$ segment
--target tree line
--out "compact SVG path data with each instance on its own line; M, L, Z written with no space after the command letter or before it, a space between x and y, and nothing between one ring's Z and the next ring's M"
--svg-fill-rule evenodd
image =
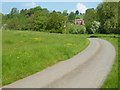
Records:
M102 2L104 3L100 3L97 7L96 9L87 9L85 14L84 19L86 23L86 27L89 33L94 33L92 32L107 34L112 34L110 33L116 34L120 34L120 31L119 18L118 18L120 14L120 2ZM99 29L98 27L99 25ZM98 29L95 29L96 28Z
M68 13L67 10L62 11L64 12L56 11L55 10L51 12L46 8L42 8L39 6L29 9L23 9L19 11L17 8L12 8L9 14L0 14L1 17L2 15L2 23L0 27L2 27L2 29L19 30L29 30L46 32L57 33L68 33L77 34L90 33L88 34L97 33L109 34L111 33L116 34L120 34L120 28L118 20L120 12L119 11L120 7L120 3L118 2L103 2L99 4L96 9L92 8L87 9L85 13L84 14L80 13L77 9L75 12L72 12ZM75 25L74 23L75 19L82 19L85 21L85 25Z

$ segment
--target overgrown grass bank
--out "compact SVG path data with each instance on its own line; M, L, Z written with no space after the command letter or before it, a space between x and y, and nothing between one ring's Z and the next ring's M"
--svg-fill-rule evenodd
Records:
M89 42L87 39L84 35L68 35L44 33L39 32L27 31L3 31L3 38L2 43L3 47L2 52L2 65L3 85L5 85L13 82L17 80L28 76L32 74L42 70L60 61L65 60L72 57L73 56L84 49L88 46Z

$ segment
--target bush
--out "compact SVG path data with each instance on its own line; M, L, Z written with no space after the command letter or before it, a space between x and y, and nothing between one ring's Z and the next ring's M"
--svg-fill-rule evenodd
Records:
M90 30L91 30L93 34L100 32L98 31L100 26L100 22L96 21L93 21L91 25Z
M90 22L85 25L87 30L85 31L89 34L91 34L100 33L99 29L100 31L99 27L100 29L100 22L96 21L92 21L94 22Z
M78 25L75 25L70 23L67 25L67 33L76 34L82 34L86 33L86 29L85 26L80 25L82 26Z

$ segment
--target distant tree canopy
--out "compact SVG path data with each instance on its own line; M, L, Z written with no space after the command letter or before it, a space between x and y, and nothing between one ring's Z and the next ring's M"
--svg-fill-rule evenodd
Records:
M12 8L10 14L12 15L20 13L18 12L20 11L16 9L18 8Z
M68 17L68 19L70 22L74 22L75 18L75 13L73 12L71 12Z
M56 12L51 12L53 13L50 13L47 23L46 29L50 31L50 32L54 32L61 33L63 32L65 23L67 20L67 18L63 16L63 15Z
M54 11L50 13L48 9L47 11L47 8L42 8L39 6L37 6L37 7L29 9L24 9L20 10L20 12L16 9L18 8L12 8L10 13L6 15L3 15L3 27L5 23L6 25L5 29L6 28L8 29L23 30L29 30L40 31L44 31L57 32L62 33L63 27L64 27L64 23L68 21L66 21L67 19L64 15L63 16L61 12L56 12L54 9Z
M29 16L28 23L28 27L31 27L28 29L32 30L37 31L44 31L47 23L47 16L45 15L46 14L38 11L36 12L30 17Z
M0 21L2 21L3 14L1 12L0 15ZM0 30L2 27L2 22L0 22Z
M68 11L66 10L64 10L63 13L64 16L67 16L68 15Z
M80 13L77 9L75 12L70 12L69 14L67 10L65 10L62 12L53 10L52 12L50 11L46 8L42 8L39 6L34 7L34 8L18 10L17 8L12 8L9 14L3 15L5 14L0 14L0 15L2 18L2 22L0 26L0 27L4 29L25 30L43 31L49 32L60 33L72 33L76 34L81 33L90 33L88 34L97 33L105 33L105 34L109 33L120 34L120 22L118 22L119 17L120 13L120 2L103 2L99 4L96 9L92 8L87 9L85 13L84 14ZM75 19L83 19L85 23L85 25L81 26L75 25Z
M77 15L79 15L79 11L77 9L75 13Z

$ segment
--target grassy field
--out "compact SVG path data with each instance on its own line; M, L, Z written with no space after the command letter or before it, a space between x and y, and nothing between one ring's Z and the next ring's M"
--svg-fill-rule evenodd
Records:
M3 85L8 84L17 80L25 77L42 70L60 61L65 60L73 56L84 49L88 46L89 42L86 38L87 37L92 36L90 35L69 35L53 34L36 32L28 31L30 32L24 31L3 31L3 39L2 43L3 47L2 51L3 53L2 57L3 63L2 61L3 69ZM118 35L101 35L97 34L99 35L94 35L100 38L104 39L110 42L115 46L116 50L116 59L111 71L108 75L107 79L106 79L101 88L117 88L118 86L118 50L120 51L118 48L118 38L114 38Z
M3 34L2 45L3 45L2 52L2 67L3 73L2 71L3 79L3 85L5 85L13 82L17 80L25 77L42 70L60 61L65 60L72 57L73 56L87 47L89 43L89 39L88 41L85 36L81 35L68 35L43 33L30 31L3 31L2 34Z

